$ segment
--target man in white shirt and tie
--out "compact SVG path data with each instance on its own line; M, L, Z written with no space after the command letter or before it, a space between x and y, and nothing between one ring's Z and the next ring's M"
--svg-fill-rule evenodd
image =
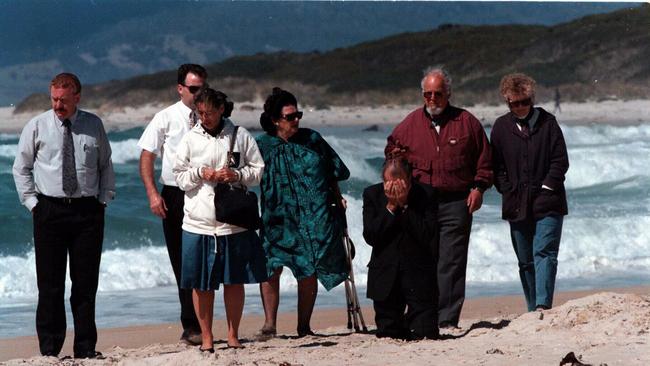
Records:
M81 94L81 83L74 74L61 73L50 82L50 95L52 108L29 121L22 131L13 168L13 174L20 201L32 213L34 224L34 239L38 292L36 323L40 351L43 356L57 356L63 345L66 333L66 318L64 301L67 260L70 259L70 278L72 283L70 300L75 332L73 348L75 358L101 358L101 353L96 352L97 332L95 321L95 304L103 239L105 206L115 195L115 179L111 158L111 148L101 120L95 115L77 108Z
M193 307L191 291L179 288L181 269L181 251L184 192L179 189L172 171L177 146L184 134L190 130L197 119L190 117L194 109L194 96L205 84L207 73L202 66L194 64L183 64L178 68L176 88L180 97L179 101L157 113L148 125L139 140L138 145L142 150L140 158L140 174L145 187L152 213L162 219L163 229L168 252L177 284L181 309L181 321L183 328L181 341L191 344L201 344L201 331ZM157 188L154 176L154 163L157 156L162 156L162 167L159 181L163 186L160 193Z

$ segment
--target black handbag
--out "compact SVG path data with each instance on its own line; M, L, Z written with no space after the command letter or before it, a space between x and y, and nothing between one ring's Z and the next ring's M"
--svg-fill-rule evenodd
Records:
M248 190L245 185L233 185L229 183L217 183L214 189L215 193L214 200L216 221L226 223L252 230L257 230L260 226L260 220L257 195L253 192ZM239 125L235 126L232 134L228 156L228 167L237 167L235 156L233 150Z

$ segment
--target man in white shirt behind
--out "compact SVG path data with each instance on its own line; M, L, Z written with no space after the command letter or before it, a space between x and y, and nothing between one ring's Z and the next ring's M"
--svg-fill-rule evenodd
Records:
M178 70L178 80L177 88L180 98L178 102L157 113L148 125L139 140L138 145L142 150L140 158L140 174L145 187L152 213L162 218L163 229L169 256L177 284L181 309L181 322L184 329L180 340L190 344L201 344L201 331L193 307L191 291L184 290L179 287L181 271L181 251L184 192L179 189L172 172L177 146L184 134L192 128L197 121L190 117L195 107L194 102L194 95L204 86L207 76L207 71L202 66L194 64L182 64ZM159 194L154 178L154 163L157 156L162 156L162 167L160 181L163 186L162 190Z

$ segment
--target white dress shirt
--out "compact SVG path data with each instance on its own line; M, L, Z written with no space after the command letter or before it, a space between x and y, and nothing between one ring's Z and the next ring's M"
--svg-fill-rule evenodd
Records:
M37 194L55 197L66 197L62 185L62 160L64 127L62 122L51 108L29 121L22 131L18 145L18 149L13 167L13 175L20 201L24 205L31 211L38 202ZM115 178L111 158L111 148L101 120L94 114L77 109L74 115L70 117L77 177L78 187L71 197L95 197L106 205L115 196Z
M160 183L170 186L177 186L176 180L172 171L175 160L176 151L181 139L190 129L190 114L192 110L180 101L157 113L153 118L144 131L138 143L140 148L162 157L162 166L160 179Z

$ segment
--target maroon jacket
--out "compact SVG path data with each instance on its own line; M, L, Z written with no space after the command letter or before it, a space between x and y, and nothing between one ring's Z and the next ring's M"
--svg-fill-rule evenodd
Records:
M440 117L440 135L436 130L429 115L424 107L418 109L412 112L396 127L388 138L385 154L391 151L397 146L406 147L408 151L408 158L413 166L413 177L419 182L430 185L442 192L466 192L475 187L486 189L491 186L493 178L491 162L491 149L485 132L480 122L468 111L448 105Z
M568 211L564 181L569 165L567 150L562 132L554 116L541 108L534 108L539 114L528 137L522 133L516 124L515 116L510 112L498 118L495 122L491 132L491 140L493 148L495 179L495 186L502 195L502 218L513 222L531 218L538 219L551 215L566 215ZM541 188L543 184L551 190Z

